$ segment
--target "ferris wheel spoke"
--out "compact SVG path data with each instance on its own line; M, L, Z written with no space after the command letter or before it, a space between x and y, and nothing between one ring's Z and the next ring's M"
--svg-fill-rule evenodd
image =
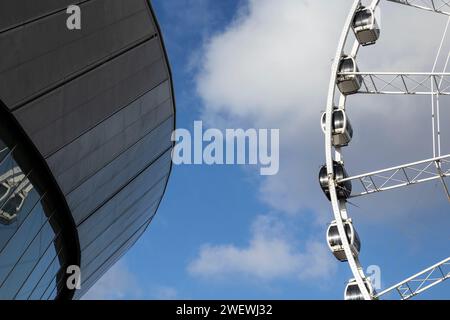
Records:
M397 3L410 6L416 8L425 10L437 13L448 15L450 15L450 1L448 0L386 0L388 1Z
M337 75L344 77L358 77L362 84L357 93L362 94L383 94L406 95L450 95L450 73L439 73L389 72L342 72Z
M344 185L350 183L356 182L349 198L353 198L366 195L413 185L439 179L441 180L448 196L448 189L445 178L450 176L450 155L443 156L407 164L399 166L350 177L335 181L339 185Z
M395 292L400 295L401 300L407 300L420 294L440 283L441 283L450 278L450 257L426 269L403 281L383 291L376 295L376 298L379 298L391 292Z

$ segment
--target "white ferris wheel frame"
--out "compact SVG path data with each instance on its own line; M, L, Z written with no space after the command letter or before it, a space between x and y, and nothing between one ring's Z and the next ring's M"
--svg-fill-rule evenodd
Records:
M351 197L359 196L407 186L436 179L442 182L448 198L450 201L450 194L444 178L450 176L450 155L440 156L440 143L439 122L435 133L434 95L438 99L439 95L450 95L450 73L432 73L367 72L339 73L339 66L341 58L345 55L345 49L355 15L361 4L362 0L355 0L345 23L339 42L332 69L327 102L325 128L325 149L329 191L334 217L347 260L354 278L364 299L369 300L377 299L390 292L396 291L402 300L409 299L450 278L450 272L446 273L444 267L450 266L450 257L375 295L371 295L365 284L366 276L357 256L353 255L345 230L345 223L348 219L346 201L338 199L337 190L339 183L347 181L359 181L363 188L362 192ZM362 86L357 94L406 94L431 95L433 102L433 143L434 157L429 159L339 180L334 179L334 161L343 162L342 148L333 146L332 114L336 107L345 110L346 100L346 95L339 92L338 104L336 102L337 77L344 75L362 75ZM398 3L450 16L450 1L436 0L386 0ZM351 51L350 56L356 58L360 47L359 41L355 40ZM372 0L369 8L374 10L378 7L380 0ZM375 183L375 178L382 179ZM436 138L439 144L436 148ZM438 147L439 153L435 153Z

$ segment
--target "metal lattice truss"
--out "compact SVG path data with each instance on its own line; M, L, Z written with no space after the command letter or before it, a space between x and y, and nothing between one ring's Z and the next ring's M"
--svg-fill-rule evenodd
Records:
M448 189L446 183L445 178L450 176L450 155L443 156L399 166L372 172L339 180L337 180L338 185L348 181L352 182L353 188L351 198L394 189L440 179L444 186L448 198L449 196Z
M410 299L415 296L446 280L450 278L450 257L446 259L399 283L383 291L376 296L376 299L390 292L397 292L402 300L406 300Z
M388 1L402 4L425 10L443 14L450 15L450 1L448 0L386 0Z
M344 75L351 76L351 75L360 76L362 80L362 86L358 93L363 94L380 94L427 95L450 95L450 73L404 73L382 72L351 72L349 73L341 73L338 75L346 76Z

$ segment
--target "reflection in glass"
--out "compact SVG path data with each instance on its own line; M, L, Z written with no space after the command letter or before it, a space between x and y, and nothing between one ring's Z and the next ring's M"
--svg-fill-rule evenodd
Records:
M6 172L0 172L0 201L2 204L0 208L0 224L8 225L16 221L18 214L22 208L26 198L33 188L33 186L23 173L21 169L17 166Z

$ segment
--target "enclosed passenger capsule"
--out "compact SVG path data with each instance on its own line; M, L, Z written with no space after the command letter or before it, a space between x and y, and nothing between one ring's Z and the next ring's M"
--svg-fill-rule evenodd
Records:
M339 200L345 200L349 198L351 194L352 188L351 181L347 181L343 183L338 183L337 188L337 196ZM331 198L329 190L327 168L325 164L320 170L319 175L319 182L322 189L327 198L331 201ZM333 167L334 175L334 179L339 180L337 181L347 178L348 176L347 172L342 164L335 161Z
M353 129L344 109L337 109L333 111L332 122L332 142L335 147L342 147L348 145L352 139L353 135ZM323 113L321 119L322 129L325 134L326 128L326 113Z
M376 43L379 38L380 34L380 28L378 22L376 18L375 11L369 8L363 7L356 12L353 22L353 29L356 37L358 41L362 46L366 46L371 45Z
M344 250L336 221L333 221L329 226L327 232L327 242L329 247L333 254L339 261L343 262L348 261ZM350 248L354 257L356 257L360 254L361 245L359 237L350 219L344 222L344 228L346 233L347 239L350 245Z
M345 300L364 300L364 297L355 279L351 279L347 285L344 294ZM367 289L371 297L374 297L376 293L374 289L370 280L371 279L364 279L364 282Z
M338 71L339 73L337 79L337 84L338 88L342 94L347 95L353 94L358 92L361 87L362 83L362 76L353 74L344 74L347 73L351 73L360 72L357 66L356 61L353 57L348 56L344 56L340 61Z

